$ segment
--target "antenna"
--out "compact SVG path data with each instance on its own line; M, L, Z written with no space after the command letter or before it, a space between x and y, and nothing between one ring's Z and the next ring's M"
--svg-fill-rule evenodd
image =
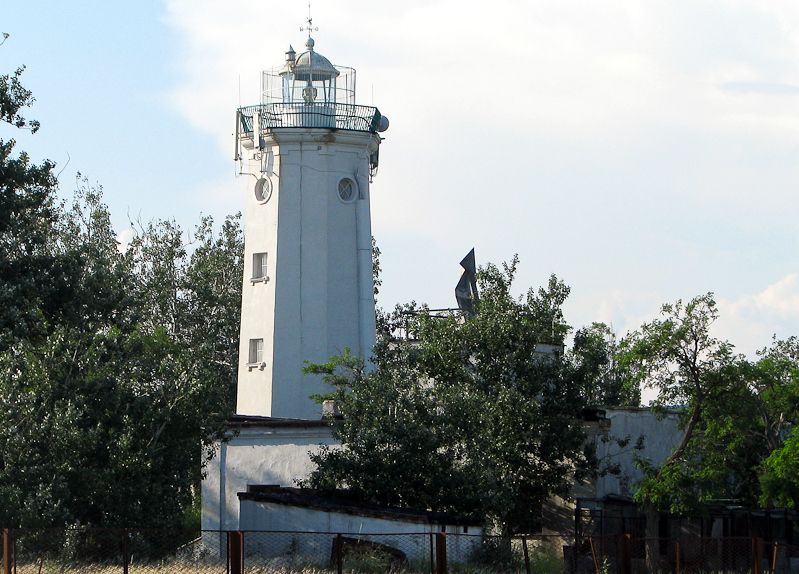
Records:
M308 5L308 16L306 20L308 25L304 27L300 27L300 31L307 31L310 39L311 31L318 31L319 30L318 26L316 27L313 26L311 12L311 1L309 0Z

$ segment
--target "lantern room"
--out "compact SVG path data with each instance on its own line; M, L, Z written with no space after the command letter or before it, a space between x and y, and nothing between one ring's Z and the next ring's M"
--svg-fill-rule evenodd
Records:
M297 56L291 45L286 53L286 61L281 69L264 72L262 80L262 104L295 104L311 106L318 105L328 106L332 104L355 104L355 70L351 68L335 66L323 55L314 50L315 41L309 36L305 45L307 50Z

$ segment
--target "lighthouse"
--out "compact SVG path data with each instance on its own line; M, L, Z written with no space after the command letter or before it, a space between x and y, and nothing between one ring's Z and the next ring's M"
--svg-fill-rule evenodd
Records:
M368 363L375 340L375 310L371 252L370 185L378 166L379 148L388 120L375 107L355 104L355 69L334 65L315 49L315 42L309 35L302 53L289 47L282 67L263 72L261 103L239 108L236 113L235 154L246 190L244 275L243 282L236 414L299 419L320 419L322 409L309 396L329 391L317 376L303 374L304 364L324 362L347 349Z

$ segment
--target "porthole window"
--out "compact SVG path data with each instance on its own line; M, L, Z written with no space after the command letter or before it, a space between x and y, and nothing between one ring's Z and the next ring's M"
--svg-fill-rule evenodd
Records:
M338 193L341 200L345 202L350 202L356 199L357 195L357 185L354 180L347 178L342 178L338 184Z
M270 180L266 178L259 178L255 185L254 191L256 200L260 203L266 203L270 199L272 192L272 185Z

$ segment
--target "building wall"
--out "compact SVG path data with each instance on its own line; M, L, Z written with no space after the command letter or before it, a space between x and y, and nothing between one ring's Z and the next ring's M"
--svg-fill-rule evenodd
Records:
M682 438L683 434L679 427L678 413L670 412L659 417L648 408L607 409L605 415L609 424L596 434L595 443L600 464L610 465L619 464L621 474L615 475L609 473L597 478L594 497L601 498L610 495L631 496L635 486L643 477L643 473L635 465L636 456L658 466L664 462L677 446ZM643 449L639 451L634 448L637 440L640 436L644 436ZM615 440L630 438L629 444L621 448Z
M313 469L308 452L318 452L321 444L338 446L328 426L310 426L305 428L259 427L246 427L228 442L218 444L213 458L207 465L202 483L202 528L209 530L235 530L239 528L239 502L237 494L246 491L248 484L265 485L296 486L296 481L307 477Z
M318 451L322 444L336 448L340 446L333 437L331 428L310 420L305 427L269 426L245 427L227 443L217 445L215 455L208 464L202 484L202 529L239 529L239 502L237 494L246 491L249 484L262 485L296 486L296 481L307 477L313 469L308 453ZM635 455L641 457L656 465L661 464L671 453L682 437L676 413L669 413L660 419L648 409L606 409L607 422L590 430L589 438L595 442L599 459L605 464L618 464L622 473L618 475L607 474L590 483L575 485L572 494L574 498L603 498L609 495L629 496L643 475L635 466ZM564 532L573 526L573 501L553 499L544 508L545 530L555 532ZM645 437L643 451L634 450L634 444L641 434ZM614 439L628 437L631 442L625 447L620 447Z
M398 518L384 518L258 501L241 500L241 529L247 531L284 531L283 540L277 540L275 534L265 538L262 547L257 546L257 536L253 534L254 542L247 545L254 553L264 556L285 554L285 548L291 545L300 553L312 557L328 557L336 533L394 547L404 552L409 561L421 562L429 560L430 546L429 534L443 530L449 534L447 542L448 561L462 562L481 544L482 529L476 526L468 527L468 535L462 535L465 527L448 524L435 524ZM297 532L318 533L330 533L330 536L309 535L303 536Z
M613 496L630 497L635 491L635 487L643 476L635 462L637 456L657 466L663 463L682 439L678 415L673 412L658 417L648 408L606 408L604 421L586 423L587 440L596 446L596 453L601 466L618 465L620 474L603 473L597 478L573 483L568 498L553 496L543 506L543 532L547 534L557 534L571 531L574 527L575 501L583 498L583 507L591 505L585 501ZM635 449L636 439L644 435L644 448L640 450ZM630 439L626 446L621 447L615 439ZM563 544L570 542L565 538Z

